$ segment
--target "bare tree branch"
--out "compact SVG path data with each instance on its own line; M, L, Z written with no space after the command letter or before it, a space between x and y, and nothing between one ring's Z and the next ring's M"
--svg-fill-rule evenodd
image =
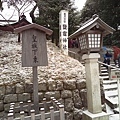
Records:
M30 13L30 17L31 17L33 23L35 23L35 18L34 13L37 7L37 2L36 4Z

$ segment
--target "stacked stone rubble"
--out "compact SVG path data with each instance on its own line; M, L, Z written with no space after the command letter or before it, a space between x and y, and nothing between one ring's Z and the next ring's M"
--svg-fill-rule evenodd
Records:
M79 117L81 117L82 113L82 110L87 106L86 104L86 84L84 78L81 82L81 80L72 80L58 81L53 80L43 81L39 82L39 102L41 102L41 101L44 97L47 98L48 102L50 99L50 97L54 97L65 105L65 111L69 113L66 114L66 117L72 116L71 119L71 120L76 117L75 113L81 115ZM33 99L33 91L32 87L33 85L32 83L28 83L24 84L16 83L18 84L4 85L0 86L0 92L2 93L0 97L0 107L1 117L3 117L2 112L3 114L3 110L6 114L9 110L9 106L11 102L13 102L17 103L22 102L20 101L26 102L31 99L32 101ZM81 89L79 86L81 86L82 85ZM79 112L81 113L76 113ZM86 106L84 106L85 104ZM77 118L78 116L77 114Z

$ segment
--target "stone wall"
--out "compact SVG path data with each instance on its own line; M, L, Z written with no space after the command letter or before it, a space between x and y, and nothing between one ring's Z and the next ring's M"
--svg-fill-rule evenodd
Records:
M79 61L72 58L63 54L61 50L50 41L47 42L48 60L48 66L39 66L38 69L39 92L39 101L40 101L45 97L46 97L48 101L50 97L53 96L57 99L61 101L65 106L66 116L66 120L81 120L82 115L82 111L87 108L86 90L85 73L85 69L84 67ZM33 74L32 73L32 69L29 67L20 67L22 66L21 62L22 44L17 42L17 35L12 34L4 35L3 33L3 36L0 36L0 47L1 51L0 56L0 118L3 118L6 114L3 112L7 113L9 109L9 106L11 102L15 102L17 104L22 101L26 103L29 99L33 100L33 89L32 78ZM101 96L104 98L104 93L102 92Z
M61 98L65 106L65 111L69 112L66 114L67 119L72 120L74 117L75 119L76 114L80 114L77 116L81 117L82 111L83 108L86 107L86 89L85 91L86 85L84 78L83 80L76 80L58 81L53 80L43 81L39 82L39 101L40 101L45 97L49 100L51 96L55 97L56 99L61 100ZM3 111L8 112L10 103L13 102L17 103L22 101L25 102L26 102L31 99L32 101L33 99L33 85L34 84L30 83L23 84L18 83L13 85L13 84L5 86L0 86L0 105L1 117L3 117Z
M48 80L47 82L43 80L44 81L39 82L39 101L40 101L45 97L46 97L48 101L49 101L52 96L61 101L62 100L63 105L64 103L66 113L65 118L66 116L66 120L81 120L82 116L82 111L87 108L86 90L86 83L85 79L80 79L82 80L66 80L62 81L54 80ZM8 112L10 103L13 102L17 103L22 102L20 101L26 102L31 99L32 101L33 99L33 85L32 83L28 83L22 84L18 83L16 84L4 85L0 86L0 113L1 111L0 117L2 118L7 115L5 114Z

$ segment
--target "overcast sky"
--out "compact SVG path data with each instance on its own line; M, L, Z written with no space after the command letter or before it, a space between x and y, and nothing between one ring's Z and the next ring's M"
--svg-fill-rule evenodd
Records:
M83 7L86 1L87 0L75 0L75 6L77 6L80 11Z
M3 6L5 8L2 12L0 11L0 19L4 19L5 18L7 21L12 15L13 14L14 8L10 7L10 9L9 10L6 3ZM78 8L78 10L81 10L83 7L86 1L86 0L75 0L75 5ZM18 20L18 15L16 11L11 19L11 20ZM27 16L27 20L31 22L31 18L29 17L29 12L27 12L25 14ZM33 6L32 4L31 7L29 8L28 10L30 10L30 8L32 8ZM3 17L5 17L3 18ZM6 24L8 24L6 23Z

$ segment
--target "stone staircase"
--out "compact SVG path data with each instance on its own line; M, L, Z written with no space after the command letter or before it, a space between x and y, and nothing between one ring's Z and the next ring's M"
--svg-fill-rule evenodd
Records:
M100 78L104 79L103 80L103 86L105 95L106 103L106 109L108 114L114 114L119 113L118 104L118 93L117 84L117 80L115 80L109 79L109 75L105 66L104 68L102 64L101 66L101 71ZM112 62L111 66L114 66L115 68L115 66Z

